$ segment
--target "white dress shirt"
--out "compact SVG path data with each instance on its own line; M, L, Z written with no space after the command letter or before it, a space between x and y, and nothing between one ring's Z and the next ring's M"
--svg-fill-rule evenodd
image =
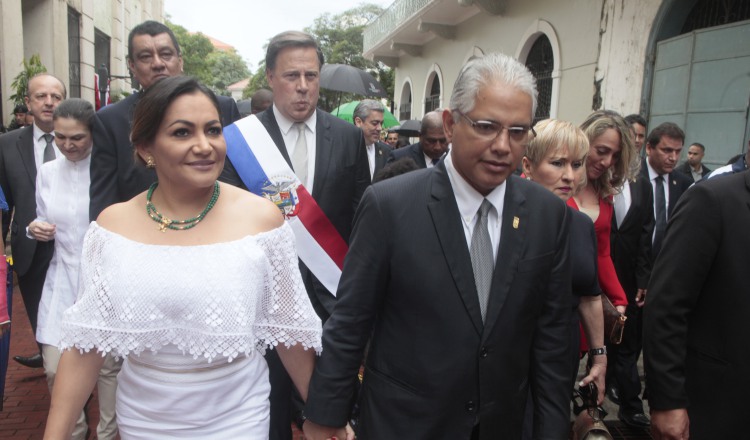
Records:
M632 203L632 199L629 182L626 179L620 192L614 195L614 212L618 228L621 227L623 221L627 214Z
M371 180L374 175L375 161L375 144L371 144L366 146L366 150L368 159Z
M316 109L309 118L304 122L306 126L305 132L308 155L307 162L307 181L302 183L311 195L313 191L315 163L316 155ZM299 131L293 128L295 122L288 119L280 112L274 104L273 109L274 115L281 132L289 157L293 157L297 139L299 135Z
M444 159L445 164L461 218L467 245L470 250L474 227L478 218L477 214L480 206L485 198L493 205L488 214L488 228L493 250L493 256L496 262L501 235L502 217L506 187L505 181L484 197L472 187L457 171L452 162L452 154L447 154Z
M55 160L46 163L38 170L36 186L37 221L42 221L56 225L54 251L46 276L38 312L38 322L36 338L39 343L57 346L60 341L60 325L63 312L75 302L78 291L78 277L84 237L89 225L89 196L91 155L77 162L71 162L60 153Z
M43 163L44 155L44 151L46 147L47 143L43 136L47 133L42 130L35 124L33 124L34 152L34 156L37 173L41 168ZM52 144L55 154L55 158L59 158L63 156L62 155L58 148L56 144L53 139ZM48 133L53 136L54 136L54 133Z

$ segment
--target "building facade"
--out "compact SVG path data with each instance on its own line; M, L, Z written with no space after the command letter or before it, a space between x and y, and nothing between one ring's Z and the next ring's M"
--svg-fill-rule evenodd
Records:
M707 148L704 160L707 164L724 164L729 157L743 151L750 137L748 118L750 98L750 0L715 1L708 0L397 0L379 18L368 25L364 35L364 55L396 69L394 100L399 119L420 119L427 111L448 106L453 84L462 65L472 57L491 52L501 52L514 56L527 65L537 78L539 93L539 107L535 120L552 117L579 123L593 110L607 108L624 114L641 113L652 126L671 120L685 129L688 142L702 142Z
M164 0L0 0L0 100L2 120L6 126L11 120L13 107L10 97L14 92L11 87L12 80L23 70L23 60L39 53L43 65L66 84L69 97L79 97L95 103L95 75L104 64L111 79L111 96L115 100L132 89L126 58L127 52L127 37L132 27L148 19L163 21L164 13Z

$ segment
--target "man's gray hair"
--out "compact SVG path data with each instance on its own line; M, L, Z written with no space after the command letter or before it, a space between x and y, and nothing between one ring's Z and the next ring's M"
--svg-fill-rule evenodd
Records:
M531 117L535 115L537 104L537 98L536 81L532 73L522 64L513 58L500 53L491 53L481 57L475 58L466 63L461 70L455 82L450 102L451 110L457 110L465 114L474 109L478 92L483 87L496 82L513 87L529 95L532 99L532 108Z
M359 102L355 108L353 114L353 118L360 118L363 122L369 116L371 112L375 111L379 112L384 113L385 109L384 105L380 102L375 100L370 99L366 99Z

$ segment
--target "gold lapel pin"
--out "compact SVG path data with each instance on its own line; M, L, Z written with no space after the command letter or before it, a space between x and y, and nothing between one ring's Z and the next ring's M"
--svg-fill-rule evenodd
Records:
M520 222L519 218L514 216L513 221L513 228L517 230Z

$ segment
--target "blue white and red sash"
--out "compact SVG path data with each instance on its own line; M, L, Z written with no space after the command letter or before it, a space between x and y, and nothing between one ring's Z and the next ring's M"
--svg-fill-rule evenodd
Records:
M347 244L297 177L262 124L254 114L240 120L224 128L228 156L243 182L250 191L274 202L281 210L295 235L297 252L299 257L321 283L335 296L343 265L345 255L348 249Z

